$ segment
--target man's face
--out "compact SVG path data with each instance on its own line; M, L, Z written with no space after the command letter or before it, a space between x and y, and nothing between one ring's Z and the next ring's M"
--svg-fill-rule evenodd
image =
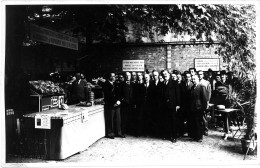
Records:
M149 74L145 74L145 83L149 83L150 79L150 78Z
M191 82L192 80L193 84L197 85L199 83L199 79L198 76L195 75L191 77Z
M109 80L112 82L115 82L116 76L115 78L115 73L111 73L110 76Z
M222 76L221 74L221 81L224 82L226 81L227 76L223 74Z
M177 75L176 74L172 74L172 78L175 82L177 79Z
M204 76L203 72L199 71L201 72L198 72L199 81L200 80L202 80Z
M163 76L164 80L169 80L169 73L167 71L163 71Z
M194 75L195 74L195 70L193 69L190 70L191 75Z
M181 74L178 74L177 77L178 82L181 82L182 78Z
M191 80L191 74L186 74L185 78L186 82L190 82Z
M124 81L124 76L123 75L119 75L119 81L122 82Z
M221 80L220 76L216 76L216 81L221 81Z
M155 71L154 73L153 71L153 77L155 81L159 80L159 73Z
M164 81L163 77L161 76L163 75L159 75L159 81L162 82Z
M132 80L136 80L137 77L135 72L133 72L132 75Z
M79 80L81 79L81 74L79 73L76 74L76 79Z
M131 77L131 75L128 71L126 74L126 81L130 81Z
M142 73L138 73L137 76L137 78L140 82L143 78L143 77Z
M212 72L210 70L208 73L209 78L210 77L212 77Z

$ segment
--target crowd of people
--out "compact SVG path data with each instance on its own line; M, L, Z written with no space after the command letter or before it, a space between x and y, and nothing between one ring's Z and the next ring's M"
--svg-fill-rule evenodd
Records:
M106 80L99 81L99 85L103 87L105 106L104 104L105 114L106 136L112 139L115 137L125 138L125 135L133 135L137 137L142 136L155 136L175 143L177 139L182 137L187 133L192 140L199 142L203 141L203 135L208 135L208 124L207 115L210 102L214 101L214 104L227 104L226 100L227 92L222 91L224 87L226 91L231 92L232 86L236 84L237 79L233 76L232 72L226 73L226 71L214 72L210 69L206 72L198 71L194 68L190 68L189 70L182 73L176 70L171 73L167 70L159 72L155 70L151 73L135 72L126 72L117 74L113 73L108 73Z

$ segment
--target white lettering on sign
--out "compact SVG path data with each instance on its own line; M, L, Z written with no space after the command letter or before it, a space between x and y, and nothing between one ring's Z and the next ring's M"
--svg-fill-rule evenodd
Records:
M194 66L198 72L198 70L200 70L204 71L208 71L209 68L213 70L214 71L219 71L220 69L220 59L218 58L195 58L194 61L195 66Z
M35 128L40 129L51 129L51 119L50 115L46 114L36 114L35 117Z
M44 28L40 27L36 25L31 24L30 28L31 38L33 40L54 45L71 49L76 50L78 50L78 42L77 38L72 37L64 34L60 33Z
M123 60L122 69L124 71L144 71L144 60Z

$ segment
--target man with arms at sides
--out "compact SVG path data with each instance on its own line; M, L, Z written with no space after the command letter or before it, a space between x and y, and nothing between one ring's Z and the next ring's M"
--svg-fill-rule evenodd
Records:
M143 135L143 124L142 117L144 112L144 108L145 94L146 89L144 85L143 77L143 73L142 72L138 72L137 75L137 80L135 84L134 83L133 92L133 101L135 109L134 110L134 118L135 122L134 135L138 137Z
M190 113L191 129L192 127L191 134L189 135L194 141L201 142L202 142L203 138L204 127L203 126L203 116L205 109L206 111L208 101L207 96L206 86L200 84L199 79L197 75L193 75L195 76L192 76L192 82L195 84L192 86L191 93L191 100L190 109L191 115Z
M189 107L191 103L191 99L190 95L191 93L191 89L193 85L193 84L191 81L191 74L188 72L186 72L185 75L185 79L183 83L181 83L182 87L180 106L180 110L181 114L179 120L180 121L179 130L180 136L183 136L187 130L189 135L191 127L189 119L190 113L190 109ZM185 130L185 126L187 127Z
M153 87L154 87L150 79L150 74L147 74L147 72L144 76L145 95L144 108L144 112L142 117L141 115L141 119L143 126L143 132L145 136L150 136L155 130L154 131L154 126L152 120L152 108L153 106L152 101Z
M175 83L170 76L168 70L163 70L162 75L163 73L164 82L163 86L162 103L162 111L164 125L163 132L164 137L174 143L177 141L177 128L176 121L177 123L176 116L176 112L179 108L179 106L176 106L178 96L176 90L176 85Z
M122 138L126 137L122 134L121 127L120 103L121 105L120 99L119 90L117 86L115 84L115 73L110 73L108 74L108 78L106 81L103 85L104 96L105 106L104 104L105 114L105 118L106 132L106 136L109 138L114 139L115 136L122 137Z
M122 128L122 130L123 134L128 133L126 134L131 133L133 125L133 120L132 118L134 117L132 113L133 89L133 83L131 83L131 74L130 72L126 72L125 75L125 80L121 85L121 98L122 102L121 107Z
M152 95L151 102L152 100L151 107L151 116L154 130L153 133L154 136L163 136L161 135L160 135L162 128L162 122L160 122L161 115L162 109L161 111L162 97L162 84L163 84L159 79L159 72L155 70L152 73L153 80L152 80L151 84L153 89L152 91Z
M211 87L210 82L204 79L204 75L203 71L199 70L198 73L199 80L199 84L204 86L206 89L207 102L207 106L206 110L208 107L208 105L211 98ZM205 109L203 117L204 129L204 135L206 135L207 137L208 133L208 125L207 116L207 112Z

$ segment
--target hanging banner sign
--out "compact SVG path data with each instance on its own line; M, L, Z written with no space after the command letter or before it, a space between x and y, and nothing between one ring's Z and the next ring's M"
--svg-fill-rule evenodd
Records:
M194 61L195 66L194 66L198 72L198 70L200 70L204 71L208 71L209 67L212 71L219 71L220 69L220 59L218 58L195 58Z
M31 24L30 27L31 39L37 41L38 41L49 44L54 45L71 49L76 50L78 50L78 39L67 35L50 30L42 27L36 26L38 25Z
M35 117L35 128L40 129L51 129L51 116L47 114L36 114Z
M144 71L144 60L123 60L122 70L125 71Z

